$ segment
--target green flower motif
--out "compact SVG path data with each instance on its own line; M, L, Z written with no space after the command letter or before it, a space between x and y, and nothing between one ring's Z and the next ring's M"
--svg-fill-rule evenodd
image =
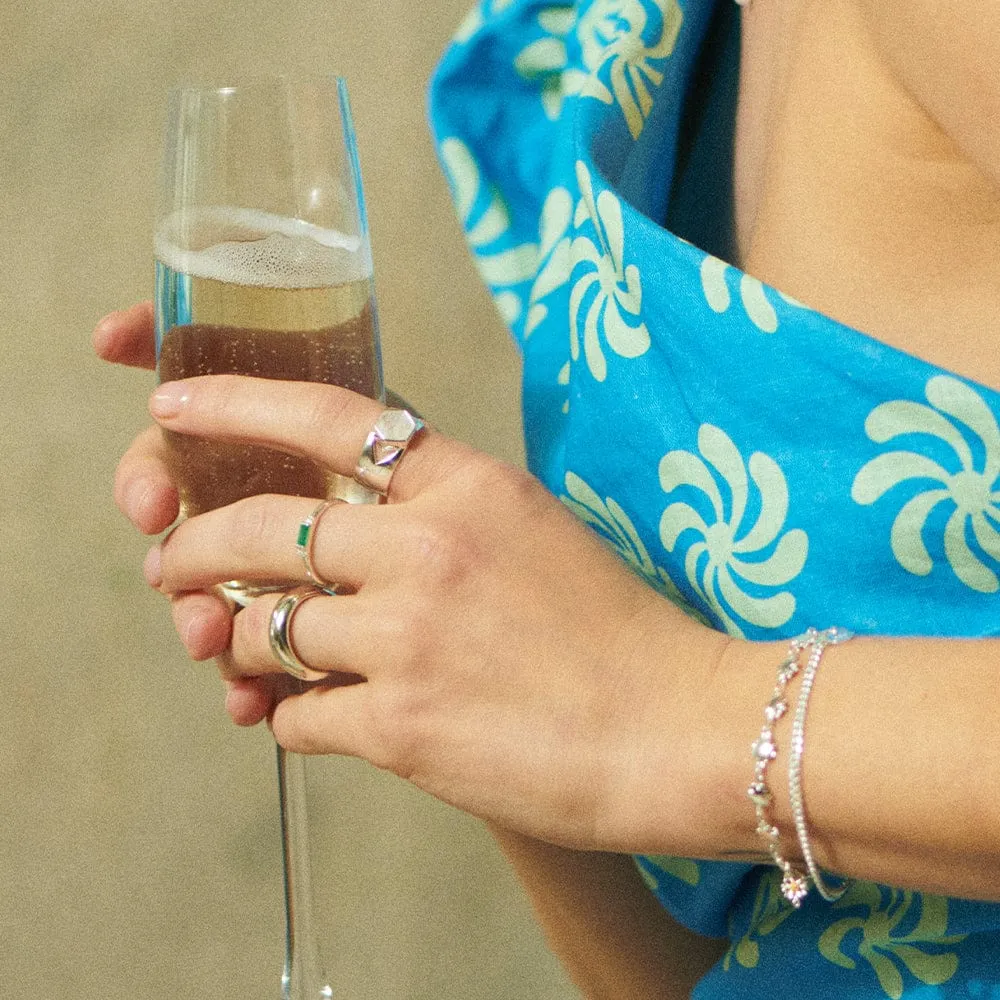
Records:
M575 75L564 74L564 89L608 104L618 102L633 139L640 135L654 103L648 87L662 84L663 72L654 64L669 57L676 43L683 17L678 0L654 0L646 5L638 0L595 0L580 19L577 32L587 73ZM649 7L656 8L659 28L657 37L646 42L646 36L650 20ZM609 86L601 78L605 67L609 67Z
M700 867L695 860L664 855L654 855L652 856L643 856L643 860L657 870L655 872L643 865L638 866L640 873L647 886L654 892L658 891L663 882L656 876L661 873L677 879L692 887L697 886L700 881Z
M602 337L615 354L629 359L641 356L649 349L651 341L647 328L640 318L642 297L640 273L636 264L625 264L624 226L620 201L611 191L604 189L595 198L589 170L578 160L576 171L582 197L577 206L574 223L579 228L589 218L596 232L596 242L585 236L577 236L571 243L572 258L578 270L582 265L586 272L577 279L570 296L571 357L576 362L580 353L579 339L580 315L585 300L590 299L583 322L583 347L588 368L599 383L607 378L607 364L601 343Z
M857 961L846 952L847 943L857 940L851 932L861 931L855 954L871 965L885 994L893 1000L901 1000L904 990L903 968L923 984L940 985L953 977L960 961L955 953L936 949L961 942L966 935L946 935L948 919L948 901L945 897L888 889L888 902L883 907L883 890L873 883L859 882L851 885L845 895L833 905L833 909L865 908L868 916L847 917L834 923L824 931L819 940L819 951L828 961L846 969L857 969ZM910 933L898 934L898 929L909 916L911 921L918 911L913 908L919 908L919 918Z
M492 290L497 307L506 322L511 325L520 318L522 311L521 297L512 288L534 277L538 259L538 247L532 243L525 243L512 248L496 249L492 245L507 233L510 227L509 211L499 191L491 186L486 192L486 207L482 207L484 182L472 153L464 143L455 138L446 138L440 143L439 152L466 235L482 278Z
M610 497L603 501L593 489L575 473L567 472L565 478L566 494L559 498L579 518L599 531L638 575L689 615L707 623L705 616L689 605L664 568L654 564L632 521L618 503Z
M748 969L756 967L759 961L760 948L757 940L770 934L796 910L785 898L780 889L781 869L773 868L764 873L758 883L749 927L743 937L733 942L723 958L723 970L728 972L734 959L741 966Z
M903 505L896 516L890 534L890 546L898 563L909 572L924 577L933 570L933 561L922 538L927 519L937 504L946 503L953 508L944 530L944 552L951 569L962 583L980 593L996 593L1000 587L997 574L984 559L1000 563L1000 483L1000 430L995 417L981 396L965 383L951 376L939 375L929 379L924 391L930 406L907 400L890 401L873 408L864 425L868 438L880 444L902 435L922 433L945 442L956 455L958 472L951 471L923 453L899 450L881 454L862 467L852 484L851 498L860 505L871 505L892 488L910 479L935 481L941 485L920 491ZM959 424L969 429L981 442L981 459L977 462ZM970 530L979 552L970 547Z
M701 457L681 449L668 453L659 464L660 485L668 495L684 485L694 487L707 498L708 519L691 504L677 501L666 508L660 519L660 538L666 550L672 552L682 535L690 531L701 538L690 543L685 556L685 568L689 584L733 636L744 634L736 619L766 628L778 628L793 616L797 602L788 590L762 597L746 593L741 583L774 588L790 583L802 570L807 556L808 540L805 531L795 529L782 533L788 510L788 491L785 477L776 462L764 453L754 452L746 465L732 440L719 428L705 423L698 431L698 447ZM751 480L760 496L760 508L755 522L746 525ZM728 488L728 499L724 497L716 477L723 479Z

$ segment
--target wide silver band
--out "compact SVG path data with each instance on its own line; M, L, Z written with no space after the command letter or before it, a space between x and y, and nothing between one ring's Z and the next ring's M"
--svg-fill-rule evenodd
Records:
M394 471L412 440L424 427L424 422L405 409L387 409L379 416L367 438L356 465L354 477L357 482L384 497L388 494L390 484Z
M283 595L272 611L269 628L269 643L274 656L285 671L300 680L316 680L325 676L326 672L317 670L306 665L297 654L291 639L290 631L293 617L298 608L307 601L315 597L328 596L326 591L309 586L301 586Z
M329 508L335 504L346 502L338 499L322 501L299 526L296 546L302 558L307 578L316 588L329 594L335 594L337 590L336 584L324 580L316 570L313 555L314 541L321 518Z

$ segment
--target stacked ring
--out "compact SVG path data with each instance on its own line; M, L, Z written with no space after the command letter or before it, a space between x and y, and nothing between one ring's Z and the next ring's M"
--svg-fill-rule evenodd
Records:
M357 482L384 497L388 494L391 479L398 464L412 440L425 426L423 421L405 409L386 409L379 417L368 435L356 464L354 477Z
M343 499L323 500L299 526L296 544L303 561L307 578L314 586L320 590L332 595L337 593L337 586L323 579L317 572L313 557L314 540L318 529L319 522L325 512L336 503L344 503Z
M296 653L290 633L293 616L302 604L315 597L327 596L329 592L309 586L301 586L283 595L272 611L269 628L269 641L272 652L283 669L297 679L306 681L319 679L325 675L326 671L319 671L306 665Z

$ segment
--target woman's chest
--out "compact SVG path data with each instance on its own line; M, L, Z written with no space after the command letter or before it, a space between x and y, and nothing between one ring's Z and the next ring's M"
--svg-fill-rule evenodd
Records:
M854 6L845 4L836 18L808 3L755 0L743 17L739 99L734 144L734 211L739 264L751 273L838 320L895 347L993 387L1000 387L1000 350L996 349L1000 302L1000 194L896 81Z

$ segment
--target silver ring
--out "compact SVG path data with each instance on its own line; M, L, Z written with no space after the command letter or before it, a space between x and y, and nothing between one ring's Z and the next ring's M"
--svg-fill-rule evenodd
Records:
M307 579L318 589L332 595L337 593L337 586L323 579L316 570L313 558L313 551L314 541L318 528L319 522L325 512L336 503L343 503L343 500L335 499L322 501L299 526L297 535L296 546L302 558Z
M387 409L379 416L367 438L355 468L354 478L360 484L385 497L388 493L390 482L397 465L414 437L424 428L424 421L404 409Z
M278 602L271 614L269 629L269 641L271 649L282 668L290 674L300 680L316 680L328 673L307 666L299 657L294 648L290 634L292 619L296 611L304 602L315 597L328 596L326 591L309 586L301 586L284 594Z

